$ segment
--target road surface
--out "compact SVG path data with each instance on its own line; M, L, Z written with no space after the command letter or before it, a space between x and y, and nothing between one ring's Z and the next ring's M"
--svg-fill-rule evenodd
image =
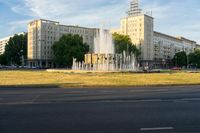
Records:
M141 87L135 88L127 88L115 89L109 88L83 89L78 88L76 89L50 88L0 88L0 133L141 133L150 133L171 132L169 133L177 132L196 133L200 132L200 86L185 87L151 87L145 88Z

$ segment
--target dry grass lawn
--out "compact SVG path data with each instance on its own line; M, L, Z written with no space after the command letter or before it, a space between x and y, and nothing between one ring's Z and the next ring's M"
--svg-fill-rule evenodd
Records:
M200 86L200 73L167 73L149 74L145 74L123 73L75 73L70 71L66 72L56 72L36 71L0 71L0 86L32 86L51 85L55 85L61 87L118 87L122 86L126 87L135 86L141 86L174 85L194 85L199 84Z

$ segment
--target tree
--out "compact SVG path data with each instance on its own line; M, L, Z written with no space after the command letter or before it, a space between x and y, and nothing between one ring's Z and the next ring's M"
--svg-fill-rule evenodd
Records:
M115 45L115 49L116 53L123 53L121 52L125 51L129 53L131 53L131 52L135 54L137 58L140 54L139 48L138 50L137 47L133 44L132 43L130 37L127 35L123 35L115 33L113 34L113 38Z
M6 61L3 61L7 64L5 65L21 65L22 63L22 56L24 56L24 59L27 59L27 34L23 35L23 34L19 35L15 35L15 36L10 38L10 39L5 47L5 51L3 55L3 59L5 60L6 58Z
M199 69L200 67L200 50L198 49L197 51L196 49L194 53L190 53L189 56L189 63L192 65L194 65L198 67Z
M0 55L0 65L7 65L7 60L5 54L1 54L3 55Z
M71 67L73 62L73 58L76 58L78 62L79 61L83 61L84 60L84 56L89 50L89 46L85 43L83 43L83 38L81 36L77 35L67 34L69 35L64 35L58 40L60 41L55 42L53 46L54 56L54 60L58 68L59 67Z
M187 56L186 52L183 51L181 52L176 53L173 59L174 65L178 67L182 67L187 66Z

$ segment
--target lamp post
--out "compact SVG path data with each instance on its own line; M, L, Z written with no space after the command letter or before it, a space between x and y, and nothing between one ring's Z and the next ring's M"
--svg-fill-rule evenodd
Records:
M21 54L22 62L22 67L24 67L24 57L23 50L24 49L20 50Z
M187 54L187 67L189 70L189 54Z
M11 56L10 65L13 66L13 58ZM15 42L14 41L14 40L10 39L13 44L12 44L13 46Z
M177 62L177 56L175 54L175 64L176 68L178 63Z

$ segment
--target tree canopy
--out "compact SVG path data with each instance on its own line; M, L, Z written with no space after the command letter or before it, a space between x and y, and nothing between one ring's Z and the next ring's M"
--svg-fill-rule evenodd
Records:
M194 65L198 67L199 69L200 67L200 49L197 50L196 49L194 53L190 53L189 56L189 63L192 65Z
M76 58L78 62L79 61L83 61L84 60L84 56L89 50L89 46L85 43L83 43L83 38L81 36L77 35L67 34L69 35L64 35L58 40L60 41L55 42L53 46L54 56L54 60L56 64L57 67L66 67L70 68L71 67L73 62L73 58Z
M174 65L179 67L183 67L188 65L193 66L200 68L200 50L198 49L196 50L192 53L191 53L187 56L186 52L182 51L183 52L176 53L173 59Z
M187 56L186 52L183 51L181 52L176 53L173 59L174 65L178 67L183 67L188 65L187 62Z
M8 42L6 46L5 45L5 50L4 54L0 56L0 63L4 65L21 65L22 63L22 54L24 57L24 59L27 59L27 34L23 35L24 34L19 35L15 34L17 35L14 35L14 37L11 37Z
M0 65L7 65L7 60L5 54L1 54L3 55L0 55Z
M113 34L113 38L115 45L115 49L116 53L122 53L124 51L128 52L127 51L129 52L127 53L132 53L130 52L134 53L137 57L140 55L140 52L137 48L131 41L130 37L127 35L123 35L115 33Z

